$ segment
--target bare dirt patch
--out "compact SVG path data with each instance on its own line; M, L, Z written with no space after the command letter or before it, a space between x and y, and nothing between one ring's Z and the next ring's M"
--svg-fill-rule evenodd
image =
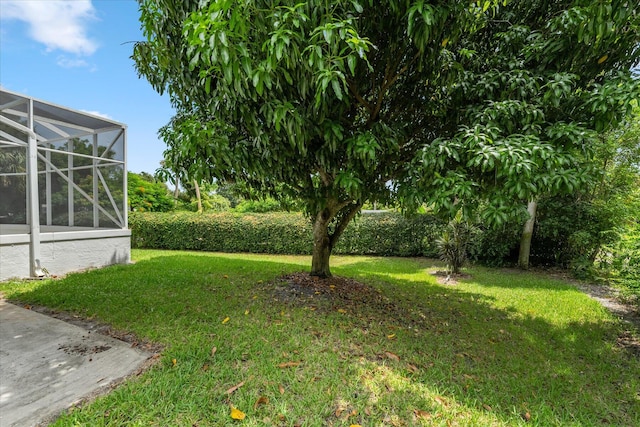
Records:
M383 295L376 288L353 279L338 277L322 279L303 272L282 276L273 283L272 291L276 299L286 303L301 306L310 306L320 310L331 310L363 304L383 309L393 309L394 305L389 298Z
M24 308L30 310L52 317L85 329L89 333L96 333L108 336L125 342L143 351L153 354L160 353L164 348L160 345L146 340L140 339L134 334L129 332L114 329L110 326L90 318L86 318L67 312L54 310L47 307L21 303L17 301L9 301ZM100 349L85 349L84 353L97 353L101 351L92 351ZM74 351L74 349L66 349L69 351ZM81 349L76 349L79 353Z
M445 285L454 285L458 284L459 280L469 279L473 276L465 273L457 273L455 274L447 271L440 270L430 273L436 277L437 283Z

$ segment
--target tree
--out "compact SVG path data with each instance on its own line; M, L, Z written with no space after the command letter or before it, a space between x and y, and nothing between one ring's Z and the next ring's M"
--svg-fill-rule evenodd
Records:
M165 212L170 211L175 207L169 191L165 184L161 182L157 182L155 178L150 174L143 172L139 174L128 172L128 200L130 210L144 212Z
M283 194L300 200L313 221L312 275L330 276L329 257L339 237L364 203L397 201L407 210L426 202L441 210L470 212L480 199L489 202L488 219L499 221L538 194L576 185L586 177L573 160L576 149L594 144L593 132L619 119L628 111L628 100L638 96L638 84L630 78L628 68L638 58L640 6L617 0L535 1L519 2L451 0L427 2L423 0L245 1L218 0L200 1L141 0L141 22L147 41L135 44L134 57L138 71L160 92L168 92L178 112L166 128L165 140L190 177L240 182L267 195Z

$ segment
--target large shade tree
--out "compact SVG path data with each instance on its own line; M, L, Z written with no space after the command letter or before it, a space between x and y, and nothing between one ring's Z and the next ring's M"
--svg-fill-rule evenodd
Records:
M232 180L265 193L277 191L301 200L313 222L312 275L330 276L329 258L338 238L366 201L386 203L394 199L409 210L425 202L448 211L471 210L480 200L488 204L488 220L499 220L542 193L569 190L589 178L587 171L577 167L576 153L588 153L596 131L607 129L627 113L630 99L638 96L638 86L628 71L638 58L640 7L636 2L612 0L539 1L399 0L312 0L305 2L282 0L140 0L141 22L147 41L137 43L133 53L138 71L160 92L169 92L178 113L160 133L192 178Z

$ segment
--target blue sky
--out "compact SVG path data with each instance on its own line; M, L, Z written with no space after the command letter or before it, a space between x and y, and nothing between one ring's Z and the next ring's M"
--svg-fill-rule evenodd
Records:
M128 170L135 172L145 171L152 173L158 168L165 146L157 136L158 129L169 121L173 114L168 97L158 95L145 79L139 79L131 59L133 41L143 40L138 19L138 3L134 0L0 0L0 85L6 89L57 104L105 116L128 125Z

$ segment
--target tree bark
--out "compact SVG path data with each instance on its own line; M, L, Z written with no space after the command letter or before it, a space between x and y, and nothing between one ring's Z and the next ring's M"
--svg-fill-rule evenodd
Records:
M331 220L330 213L327 208L316 215L313 227L313 241L312 264L311 275L323 278L331 277L330 266L329 262L332 249L331 244L328 227Z
M363 203L357 202L338 202L334 200L328 202L327 206L321 211L316 214L313 226L313 246L311 275L323 278L331 277L330 264L330 257L333 249L338 240L349 223L361 209ZM335 225L333 233L329 233L329 226L335 219Z
M203 210L201 197L200 188L198 183L196 180L192 181L194 182L195 189L197 201L197 212L202 214Z
M173 195L175 200L177 200L179 198L180 192L179 188L180 184L180 180L178 176L176 174L175 182L175 186L174 193Z
M529 219L525 223L521 237L518 264L521 269L528 269L529 267L530 250L535 220L537 206L537 202L532 200L528 203L527 208L529 215Z

